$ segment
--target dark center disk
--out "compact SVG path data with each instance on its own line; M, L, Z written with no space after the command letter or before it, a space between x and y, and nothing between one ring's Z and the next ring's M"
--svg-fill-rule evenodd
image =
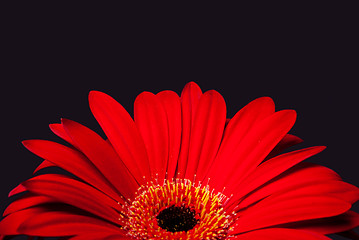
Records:
M187 231L192 229L198 222L196 218L196 213L192 210L190 208L186 207L171 206L161 211L157 216L157 221L159 226L164 229L171 232Z

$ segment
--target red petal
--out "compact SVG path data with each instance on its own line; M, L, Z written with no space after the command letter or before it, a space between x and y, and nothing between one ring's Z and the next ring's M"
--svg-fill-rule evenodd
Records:
M72 145L75 146L75 144L71 138L69 137L62 124L50 124L49 126L52 132ZM33 171L34 174L40 170L49 167L53 167L57 165L45 160Z
M203 177L212 163L217 152L222 138L226 117L226 106L223 97L217 92L211 89L202 95L198 104L194 117L193 127L191 131L187 169L185 175L185 179L193 179L194 175L197 174L198 180L202 180Z
M214 177L219 177L217 172L220 172L225 168L224 165L228 164L229 160L232 158L233 154L240 145L245 136L253 127L253 126L266 117L274 113L274 104L271 98L265 97L256 99L248 104L243 108L231 119L226 127L221 145L217 156L215 159L214 163L209 172L208 177L214 179ZM212 184L215 184L215 181L212 181Z
M296 113L292 110L283 110L273 114L262 121L255 127L251 129L237 148L232 154L227 156L225 160L221 160L224 164L217 169L218 173L214 181L218 191L224 186L231 192L234 190L236 184L240 182L245 177L251 173L264 159L269 153L292 127L296 118ZM223 158L222 154L219 158Z
M104 240L108 240L115 239L113 240L122 239L131 239L133 240L133 238L128 237L122 234L118 234L105 232L95 232L97 233L83 234L76 236L70 238L70 240L99 240L99 239Z
M235 236L231 239L246 240L263 240L261 239L270 240L331 240L328 237L309 232L289 229L279 228L269 228L267 229L263 229L254 231L236 236Z
M88 128L80 124L70 120L62 119L63 126L76 145L89 159L109 181L112 185L116 187L122 195L126 198L133 198L138 186L135 180L129 172L124 164L110 145L97 134Z
M237 226L233 232L234 233L239 233L286 223L301 221L305 220L322 218L334 216L341 214L349 210L351 206L351 204L333 197L321 196L303 196L296 194L294 190L292 194L285 194L275 197L270 197L254 205L254 206L243 212L236 222Z
M192 128L192 126L194 121L194 117L199 100L202 94L202 92L199 86L193 82L189 82L184 88L181 95L182 119L182 137L180 153L178 161L178 166L177 173L179 173L181 178L181 174L184 175L187 167L189 147L190 143L189 144Z
M299 182L293 183L293 184L278 190L278 191L270 196L274 198L277 197L283 198L286 196L294 196L294 195L299 197L304 196L324 196L336 198L347 202L351 204L357 201L359 197L359 189L351 184L342 181L334 180L323 181L313 182L309 184L307 183Z
M76 145L75 143L67 133L62 124L50 124L49 126L52 131L58 136L66 141L72 145L76 147Z
M10 197L19 193L25 192L26 190L26 188L21 184L20 184L17 186L12 190L10 192L8 195L8 197Z
M45 160L34 170L33 174L34 174L42 169L49 167L55 167L56 165L51 162L50 162L46 160Z
M91 110L93 114L101 126L111 143L113 147L130 172L140 184L144 183L143 176L150 177L150 171L148 158L143 140L133 120L125 109L111 97L101 92L91 91L89 95L89 102Z
M240 143L238 141L242 140L249 130L257 123L268 116L274 113L275 109L274 103L272 99L268 97L262 97L254 100L249 103L239 111L235 115L231 120L230 118L226 130L226 135L224 136L223 143L226 144L234 142Z
M341 181L337 181L336 180L332 181L318 182L317 183L309 185L298 186L295 190L298 193L302 192L304 194L322 195L331 196L345 201L351 204L355 203L359 198L359 189L355 186L351 184Z
M3 216L5 216L18 211L38 205L46 203L54 202L55 201L51 198L44 196L38 196L31 193L28 193L23 196L10 204L5 210L3 214Z
M267 160L279 154L284 150L290 147L300 143L304 141L300 138L296 136L290 134L286 134L284 137L276 146L268 155L265 160Z
M234 201L239 199L262 185L263 185L295 165L304 160L324 150L326 148L322 146L312 147L291 152L280 155L269 160L263 163L257 167L255 171L239 184L235 187L234 195L231 201Z
M337 216L328 218L318 219L300 222L289 225L283 225L283 226L297 229L301 230L305 230L319 233L320 234L326 234L324 235L347 231L355 228L359 226L359 214L353 211L349 211L345 213Z
M239 208L241 209L246 207L262 199L274 194L282 191L286 189L295 189L299 186L308 185L314 184L320 182L326 182L334 180L340 180L340 177L333 171L328 168L319 165L308 163L301 163L286 172L274 181L272 181L260 188L253 192L245 198L240 201Z
M134 116L135 122L140 132L145 144L149 160L152 177L158 179L161 183L165 177L166 169L167 171L169 137L167 116L164 108L158 97L152 93L148 92L142 92L136 99L134 105Z
M27 190L38 195L41 195L49 197L59 202L65 203L79 208L104 218L115 223L119 223L118 219L120 215L112 208L118 208L118 203L116 202L97 190L86 184L71 178L56 174L47 174L45 175L41 175L28 180L23 183Z
M118 194L110 187L111 185L91 162L83 154L78 151L54 142L42 140L28 140L23 142L24 146L32 152L37 155L53 163L63 169L71 173L92 185L110 196L118 201L122 201Z
M48 211L47 209L40 207L34 207L11 214L4 218L0 223L0 233L4 235L17 235L22 234L34 236L46 236L51 237L66 236L70 236L84 233L101 232L124 234L124 232L119 227L99 219L65 212L53 211Z
M167 167L167 179L172 179L175 175L179 154L181 143L182 125L181 106L181 102L179 96L175 92L169 91L163 91L157 94L157 95L161 102L165 110L167 117L168 124L169 144L169 155Z

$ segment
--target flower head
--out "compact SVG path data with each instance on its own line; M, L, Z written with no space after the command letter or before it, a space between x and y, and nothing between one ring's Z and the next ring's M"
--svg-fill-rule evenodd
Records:
M51 124L50 128L54 133L68 142L69 146L43 140L28 140L23 142L26 148L43 159L32 178L20 184L9 195L20 195L4 212L4 217L0 224L0 239L10 236L21 235L47 237L60 237L73 240L92 239L238 239L242 240L269 239L292 239L325 240L329 234L339 233L356 240L357 235L350 230L359 225L359 215L349 209L359 198L359 189L343 181L334 171L319 165L302 161L322 151L326 147L318 146L282 153L286 149L301 142L300 138L288 133L294 124L297 114L292 110L275 111L272 99L268 97L259 98L249 103L229 120L226 115L226 105L222 96L213 90L203 93L196 83L191 82L185 86L180 97L173 91L165 91L155 94L144 92L137 97L134 106L134 119L111 97L101 92L92 91L89 96L90 109L106 135L106 139L79 123L63 118L60 124ZM50 173L40 174L39 170L54 166L62 169L70 174Z

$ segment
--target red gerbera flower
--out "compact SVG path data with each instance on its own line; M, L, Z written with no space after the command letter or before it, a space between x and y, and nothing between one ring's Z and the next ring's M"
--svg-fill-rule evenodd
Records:
M9 195L22 194L18 199L8 206L0 223L0 238L16 235L36 236L78 240L105 239L230 239L249 240L266 239L319 240L330 239L324 235L342 232L353 239L359 239L350 230L359 225L359 215L349 209L359 198L359 190L353 185L343 182L337 174L328 168L302 161L324 150L323 146L311 147L281 154L284 149L301 142L299 138L288 133L297 118L294 110L275 111L273 101L267 97L256 99L244 107L230 120L226 120L226 105L221 95L213 90L202 93L199 87L193 82L186 85L180 97L172 91L165 91L155 94L144 92L138 96L134 105L134 121L119 103L104 93L94 91L89 94L90 108L109 140L103 139L90 129L71 120L63 119L61 124L50 124L51 130L69 143L70 147L43 140L24 141L25 147L45 160L36 170L51 166L62 168L71 174L44 174L35 176L16 187Z

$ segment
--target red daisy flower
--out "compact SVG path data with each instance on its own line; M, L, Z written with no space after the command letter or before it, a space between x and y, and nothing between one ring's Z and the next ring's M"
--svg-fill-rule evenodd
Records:
M231 239L248 240L267 239L276 240L299 239L318 240L331 239L325 236L336 232L356 240L359 236L350 230L359 225L359 215L349 209L359 198L359 189L345 182L333 171L323 166L302 161L324 150L322 146L313 147L282 153L284 149L302 142L298 137L288 134L296 119L296 113L292 110L275 111L272 99L265 97L254 100L243 108L230 120L226 120L226 105L221 95L213 90L203 93L194 82L186 85L180 97L172 91L165 91L155 94L144 92L138 96L134 105L134 121L119 103L104 93L94 91L89 94L90 109L109 139L105 140L88 128L71 120L63 119L61 124L50 124L51 130L72 145L66 146L50 141L40 140L24 140L25 147L45 160L35 171L55 165L70 174L55 173L37 174L14 189L9 195L20 195L4 212L4 218L0 223L0 238L19 235L47 237L59 237L75 240L108 239Z

